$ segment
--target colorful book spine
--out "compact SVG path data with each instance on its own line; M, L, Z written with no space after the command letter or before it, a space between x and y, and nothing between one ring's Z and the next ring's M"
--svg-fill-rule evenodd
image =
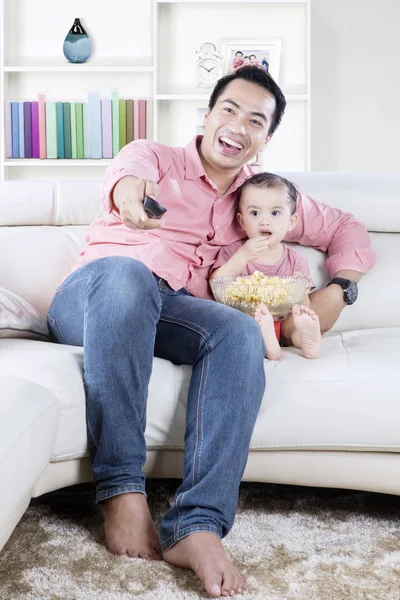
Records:
M38 98L39 116L39 156L41 160L47 158L46 137L46 117L45 102L45 98L44 94L39 94Z
M152 139L152 131L153 117L152 112L153 108L152 101L150 100L146 100L146 139Z
M71 111L69 102L63 102L63 117L64 139L64 155L65 159L72 159L71 134Z
M52 159L57 159L57 129L56 106L56 102L46 102L45 108L46 110L46 140L47 158Z
M12 110L11 101L5 101L5 122L6 144L6 158L13 158L12 145Z
M88 109L88 105L86 101L84 104L83 102L83 124L84 146L84 158L86 159L90 158L90 154L89 133L89 124Z
M24 138L25 158L32 158L32 133L31 110L31 103L28 101L23 102L24 120Z
M127 144L133 141L134 140L133 119L133 100L131 99L127 99L126 116L126 142Z
M113 158L112 133L112 104L111 99L102 99L101 102L102 133L102 158Z
M119 147L120 149L126 145L126 113L127 105L125 99L120 99L119 102Z
M118 90L112 90L111 96L112 104L112 121L113 143L113 156L117 156L115 155L118 154L120 148L119 139L119 95Z
M44 94L38 94L38 101L4 101L5 117L5 150L6 158L94 159L111 158L117 155L121 148L137 139L145 139L150 136L152 119L151 102L146 99L120 99L118 90L111 90L111 98L100 98L100 92L88 92L88 102L46 102Z
M21 158L25 158L25 138L24 115L24 103L22 102L18 102L19 118L19 157Z
M70 103L71 121L71 145L72 159L76 159L77 157L76 133L76 103L72 102Z
M92 159L102 159L101 126L101 111L100 94L97 92L88 92L88 104L89 126L89 135L90 157Z
M138 100L134 99L133 111L134 127L134 140L140 139L139 138L139 107Z
M19 158L19 111L18 102L11 102L12 114L12 158Z
M139 128L139 139L146 139L146 100L142 99L138 99L138 106Z
M77 154L77 159L84 159L84 149L83 126L83 102L76 102L76 132Z
M40 158L39 135L39 109L37 100L36 101L31 102L31 112L32 134L32 158Z
M64 130L63 115L63 102L56 102L56 116L57 138L57 156L60 160L65 158Z

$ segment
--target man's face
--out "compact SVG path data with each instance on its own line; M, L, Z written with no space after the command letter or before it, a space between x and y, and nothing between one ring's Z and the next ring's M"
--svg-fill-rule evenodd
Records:
M256 65L257 63L256 57L254 56L250 56L250 65Z
M204 136L200 147L204 161L215 169L237 171L260 151L268 142L271 136L268 135L275 109L275 98L269 91L258 85L239 78L229 83L218 99L212 111L206 115Z

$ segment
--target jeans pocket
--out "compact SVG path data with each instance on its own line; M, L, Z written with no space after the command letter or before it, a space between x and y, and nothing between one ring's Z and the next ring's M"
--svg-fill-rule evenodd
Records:
M54 342L56 342L64 344L66 343L61 335L59 330L57 324L56 320L49 314L47 316L47 321L50 333L51 339Z

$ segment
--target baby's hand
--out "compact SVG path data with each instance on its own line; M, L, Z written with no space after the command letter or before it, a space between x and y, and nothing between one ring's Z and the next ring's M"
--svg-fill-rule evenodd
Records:
M258 237L249 238L245 243L240 250L245 256L248 263L249 262L255 260L264 253L268 251L268 238L265 236L256 236Z

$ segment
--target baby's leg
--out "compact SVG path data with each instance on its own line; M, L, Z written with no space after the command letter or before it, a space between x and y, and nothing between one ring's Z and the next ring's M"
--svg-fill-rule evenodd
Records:
M292 315L283 321L281 325L282 336L296 347L302 349L304 358L317 358L319 354L321 338L320 326L318 317L315 312L310 309L306 304L309 304L308 297L303 299L306 303L295 305L292 310Z
M265 304L260 304L257 308L255 314L255 320L259 323L266 348L266 358L270 360L279 360L281 356L281 348L276 336L273 318Z

